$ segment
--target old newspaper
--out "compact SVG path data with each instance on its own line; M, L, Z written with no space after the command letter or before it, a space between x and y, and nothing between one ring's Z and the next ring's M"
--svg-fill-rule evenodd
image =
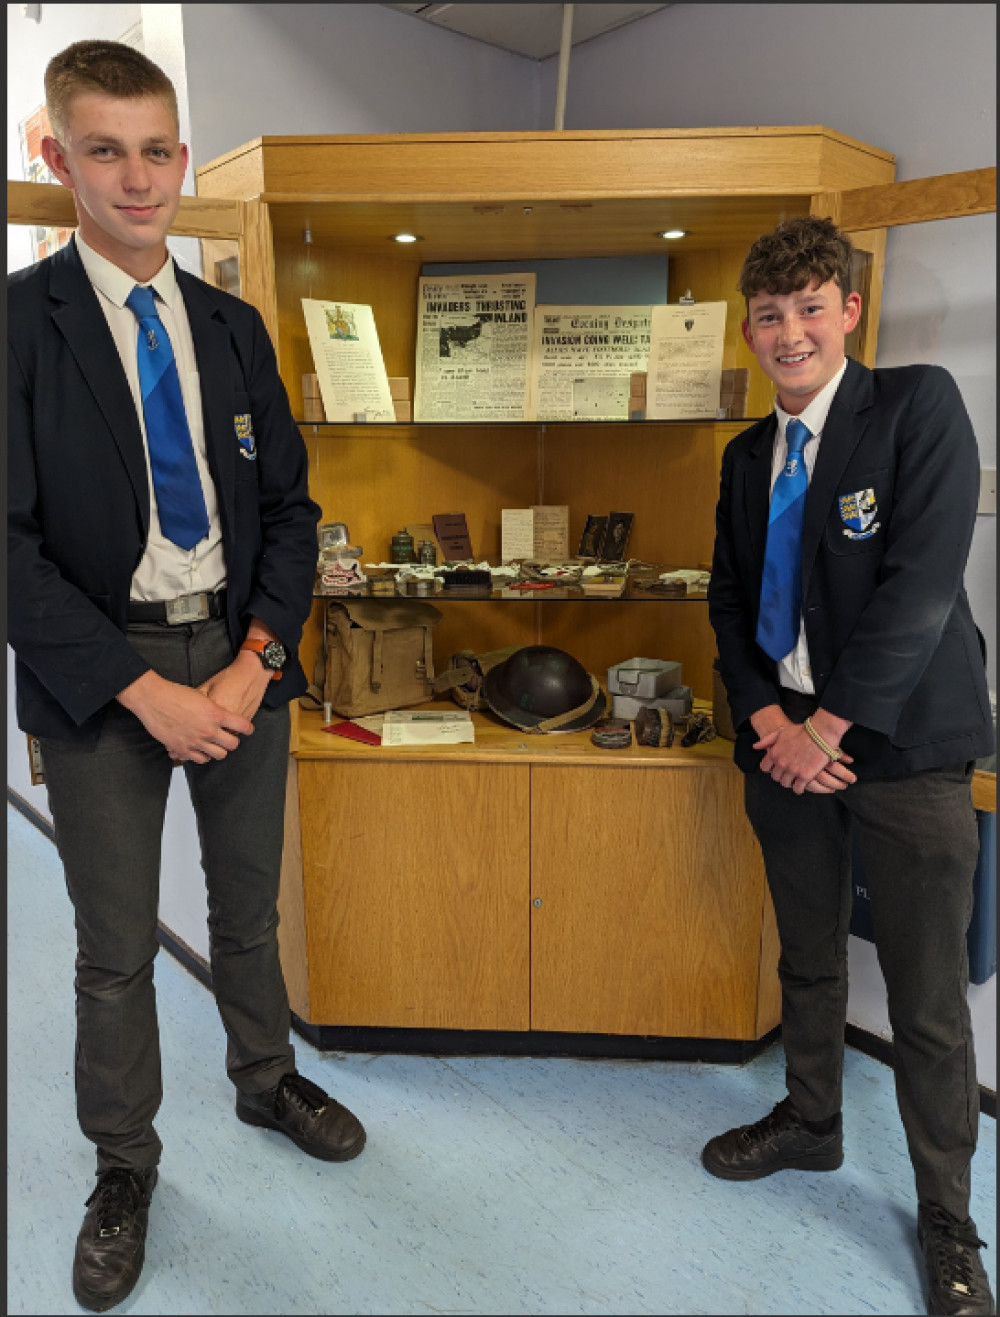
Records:
M563 306L543 305L536 307L532 378L532 403L535 420L628 420L629 375L646 370L650 351L651 306Z
M419 282L414 421L515 421L529 419L529 366L536 277L533 273L518 274L423 276Z

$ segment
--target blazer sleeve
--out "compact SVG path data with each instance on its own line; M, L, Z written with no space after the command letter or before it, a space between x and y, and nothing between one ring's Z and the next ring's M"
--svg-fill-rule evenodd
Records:
M720 673L730 707L734 727L739 728L757 710L780 700L775 667L755 642L755 611L748 596L749 582L744 578L747 567L745 552L741 557L735 538L733 526L734 446L731 442L724 451L721 469L720 492L716 510L716 534L708 595L710 621L716 635Z
M257 441L261 548L255 566L250 596L241 619L245 629L254 615L273 629L290 652L296 651L305 621L311 610L318 550L316 528L322 510L308 495L308 452L292 415L286 392L279 374L274 350L259 313L254 310L248 385Z
M942 367L928 367L921 373L899 426L891 512L876 586L834 664L821 698L824 709L891 737L903 707L937 649L963 587L963 577L975 525L979 480L979 456L972 425L955 381Z
M15 652L77 725L82 724L149 668L107 615L108 599L91 598L65 577L45 551L41 524L33 429L33 410L30 386L10 339L8 345L8 639Z

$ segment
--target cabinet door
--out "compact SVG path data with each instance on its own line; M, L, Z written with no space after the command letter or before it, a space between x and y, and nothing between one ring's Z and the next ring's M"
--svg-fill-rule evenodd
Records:
M742 805L742 775L733 768L685 767L645 770L605 768L535 767L532 772L532 1029L734 1039L754 1039L776 1022L773 1009L758 1016L758 998L762 993L776 1005L776 957L770 957L761 979L762 928L766 933L767 902L763 864Z
M310 1022L315 1024L428 1028L525 1030L528 1026L529 850L528 766L424 763L415 758L386 763L299 760L303 893Z

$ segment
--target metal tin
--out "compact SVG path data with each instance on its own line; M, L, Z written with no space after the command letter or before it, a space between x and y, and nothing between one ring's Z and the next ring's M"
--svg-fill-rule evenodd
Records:
M403 529L391 537L389 562L397 564L416 562L416 556L413 536Z
M602 717L595 724L591 733L591 739L593 744L601 748L626 748L632 746L632 731L628 722L611 717Z
M610 694L626 695L646 700L661 697L681 684L681 663L647 658L633 658L607 669L607 686Z
M422 564L435 566L437 561L436 545L432 541L426 540L422 540L419 546L418 553L418 561Z

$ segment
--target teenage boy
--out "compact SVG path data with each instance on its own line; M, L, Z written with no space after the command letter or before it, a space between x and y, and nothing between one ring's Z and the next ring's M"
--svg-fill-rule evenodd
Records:
M932 1314L993 1314L993 1302L968 1207L979 1104L969 1011L966 942L979 844L969 784L974 760L993 748L982 639L972 619L962 580L976 516L979 467L975 437L956 385L944 369L924 365L872 371L845 357L845 338L858 324L862 301L850 288L851 244L828 219L804 218L784 222L754 244L742 269L743 337L778 392L774 413L734 438L724 452L709 606L737 738L735 760L745 774L746 811L761 846L778 922L787 1095L766 1118L712 1138L701 1154L706 1170L728 1180L753 1180L784 1169L835 1170L843 1161L841 1108L853 827L864 857L879 959L885 978L894 1039L896 1092L916 1181L919 1238L927 1264Z
M296 1072L276 932L290 702L307 686L295 652L311 602L319 510L307 494L307 460L261 319L255 309L174 267L164 241L178 208L189 153L179 137L175 90L160 68L126 45L89 40L71 45L48 64L44 86L54 136L43 139L43 156L58 180L74 193L79 228L68 247L9 280L9 639L17 655L18 726L40 738L50 805L78 930L76 1087L79 1124L97 1148L97 1182L77 1241L73 1287L82 1306L100 1312L122 1301L138 1280L161 1146L153 1124L162 1093L153 979L162 824L173 767L182 764L196 813L207 887L214 990L228 1039L227 1064L240 1120L286 1133L304 1152L325 1160L347 1160L361 1152L366 1136L356 1117Z

